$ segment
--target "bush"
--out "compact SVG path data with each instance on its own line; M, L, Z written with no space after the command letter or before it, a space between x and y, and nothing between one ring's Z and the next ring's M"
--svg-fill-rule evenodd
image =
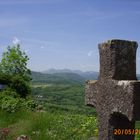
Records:
M31 88L29 82L27 82L19 75L17 75L11 79L10 88L16 91L20 96L21 97L25 98L27 95L31 94Z
M6 95L1 94L0 97L0 108L5 111L8 112L15 112L20 108L19 104L19 100L20 99L16 98Z
M11 112L10 113L18 111L20 109L30 110L32 111L36 109L37 105L37 103L33 100L29 98L29 99L20 98L18 94L14 91L13 91L9 88L6 89L1 92L0 93L0 109L7 112Z
M22 107L28 109L28 110L32 110L32 111L36 109L37 105L37 104L34 100L30 99L26 100L22 99L23 103L22 101ZM23 100L24 100L24 101L23 102Z
M14 112L18 110L19 106L18 104L19 104L18 94L10 89L11 88L9 88L5 90L0 93L0 107L1 109L6 111L9 112Z
M18 92L16 92L10 88L8 86L7 88L0 93L0 94L4 96L5 95L10 96L16 98L21 97L16 93Z

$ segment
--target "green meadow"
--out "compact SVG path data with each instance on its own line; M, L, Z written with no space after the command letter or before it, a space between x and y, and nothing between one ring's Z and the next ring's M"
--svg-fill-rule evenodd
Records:
M97 119L97 115L95 110L93 107L89 107L85 106L84 99L84 85L78 84L77 85L57 84L58 85L53 84L47 85L49 84L33 84L32 87L32 92L34 100L38 103L42 110L38 111L31 111L24 109L18 111L13 113L8 113L4 111L0 111L0 128L9 128L10 130L6 137L6 140L12 140L18 136L21 135L26 135L32 140L87 140L94 137L97 137L98 133L97 124L98 123Z

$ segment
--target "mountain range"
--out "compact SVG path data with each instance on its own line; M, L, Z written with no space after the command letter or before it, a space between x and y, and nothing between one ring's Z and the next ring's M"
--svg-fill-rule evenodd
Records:
M38 72L32 71L32 82L35 83L45 83L62 84L82 84L87 80L96 80L98 77L98 72L93 72L89 71L85 72L78 70L63 69L59 70L55 69L50 69L42 72Z
M92 80L92 79L96 80L98 78L98 74L100 73L93 71L88 71L84 72L80 70L76 70L66 69L55 69L54 68L47 70L42 72L42 73L49 74L54 74L58 73L56 74L60 73L58 74L62 73L60 74L65 73L65 74L72 73L77 74L81 76L87 80Z
M32 71L32 82L35 83L45 83L62 84L81 84L85 83L86 80L97 80L98 78L99 73L97 72L92 71L88 71L84 72L80 70L61 69L51 69L44 71L40 72L36 72ZM137 74L138 81L140 78L140 74Z

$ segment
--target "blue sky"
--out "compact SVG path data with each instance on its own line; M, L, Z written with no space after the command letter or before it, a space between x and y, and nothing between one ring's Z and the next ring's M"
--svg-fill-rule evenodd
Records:
M135 40L140 44L140 0L0 0L0 55L5 50L6 46L11 45L18 42L21 44L21 48L27 53L30 58L29 64L29 68L36 71L42 71L51 68L63 69L64 68L75 69L79 69L85 71L99 71L99 64L98 43L102 42L106 40L117 38L120 39ZM140 73L140 47L137 51L137 73Z

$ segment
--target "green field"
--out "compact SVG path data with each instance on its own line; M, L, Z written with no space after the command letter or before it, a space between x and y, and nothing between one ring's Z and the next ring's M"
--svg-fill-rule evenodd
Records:
M37 100L44 103L47 109L49 110L49 109L57 111L59 110L63 111L79 113L83 114L90 115L90 114L95 116L96 114L95 109L90 107L85 106L85 104L84 97L85 99L84 86L82 85L71 85L62 84L58 85L50 85L46 86L44 85L40 87L40 85L33 85L32 91L35 98ZM38 98L37 99L38 95L42 95L42 98Z
M57 113L51 113L47 111L45 112L37 112L39 113L33 112L21 111L13 114L9 114L1 112L0 113L0 123L2 128L6 127L10 128L10 131L6 139L7 140L11 140L18 136L22 134L29 136L31 140L60 140L58 139L65 140L86 140L91 137L96 136L97 136L97 122L96 117L91 116L93 117L83 115L66 113L61 113L55 112Z
M84 99L84 85L60 84L33 84L32 87L33 98L40 104L44 106L43 111L37 112L38 111L33 111L21 110L17 112L13 113L9 113L1 111L0 112L0 128L10 128L10 132L6 136L6 140L11 140L22 134L26 135L32 140L87 140L92 137L97 137L98 133L96 112L94 108L85 106ZM40 94L42 97L38 97Z

